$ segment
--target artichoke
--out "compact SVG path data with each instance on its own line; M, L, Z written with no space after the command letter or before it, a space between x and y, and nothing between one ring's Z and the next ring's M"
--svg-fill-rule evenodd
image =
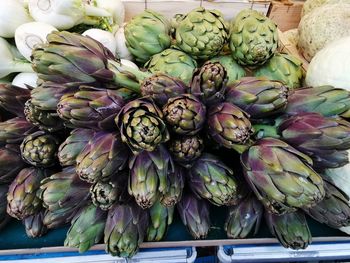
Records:
M37 194L43 202L43 206L48 210L45 214L44 223L48 228L54 228L69 223L80 209L90 202L90 184L80 180L78 176L76 175L74 167L66 167L60 172L52 175L44 180L41 181L40 189Z
M271 80L274 80L282 82L287 86L292 89L300 88L302 86L303 74L302 62L297 58L289 54L277 53L272 58L268 60L268 62L259 68L254 71L254 76L261 77L265 77Z
M6 210L7 208L7 197L8 189L9 189L8 185L0 185L0 229L4 228L10 220L11 217L8 215Z
M40 237L46 234L48 230L44 223L45 210L41 209L43 210L41 210L35 214L27 217L23 220L23 225L24 223L26 233L28 237L33 238Z
M271 57L272 57L277 49L278 43L278 33L276 24L271 20L262 14L255 10L250 9L246 9L239 12L231 23L229 44L232 51L232 55L235 60L242 65L247 66L256 66L264 64Z
M227 205L236 205L240 197L238 189L238 184L237 180L233 176L233 171L223 163L219 159L219 158L211 154L204 153L193 165L189 171L189 175L188 178L192 191L200 196L205 199L218 206Z
M230 102L234 104L239 107L247 113L254 119L260 118L264 118L284 111L287 105L288 100L288 87L281 83L277 81L273 81L261 78L248 77L244 78L232 85L227 87L226 94L226 101Z
M285 215L277 215L266 212L265 214L266 222L269 228L272 235L276 236L282 246L286 248L299 249L304 249L311 243L312 237L304 215L302 212L298 211L298 212L283 214Z
M202 67L197 69L194 71L190 86L190 92L195 96L201 99L205 104L211 104L219 102L224 99L224 93L226 88L227 78L227 73L225 68L218 62L213 62L209 61L204 63Z
M224 102L215 105L209 108L208 113L207 119L209 134L218 144L227 148L234 148L238 144L244 144L249 140L250 136L253 132L252 126L249 120L249 116L244 112L239 109L239 108L228 102Z
M148 227L147 232L146 240L149 241L159 241L163 239L167 232L168 226L170 226L173 220L174 208L175 207L166 207L162 206L159 202L157 202L149 209L150 217L150 223Z
M57 110L52 111L44 110L40 109L32 104L31 100L28 100L25 104L24 113L27 121L44 131L53 132L60 130L64 128L62 120L59 117L56 111Z
M278 131L281 136L281 139L293 146L313 159L314 167L318 169L327 168L337 168L343 166L349 162L347 150L350 149L350 123L340 118L326 118L317 113L300 113L288 118L278 125Z
M176 40L176 44L180 49L189 54L196 59L201 59L205 60L218 54L222 49L228 37L227 27L221 12L216 10L207 10L201 7L195 9L178 19L177 22L175 36Z
M20 147L21 151L22 157L26 162L32 165L39 167L49 167L55 165L57 161L57 151L60 143L58 139L52 135L48 134L43 131L38 131L25 137Z
M118 134L104 132L100 132L96 132L95 134L86 145L76 159L77 166L76 167L76 173L79 175L80 179L92 183L108 180L111 176L124 168L127 164L129 153L127 146L123 144Z
M116 118L115 121L121 133L122 141L128 144L132 151L136 153L143 150L152 151L160 144L169 140L169 133L165 124L162 119L162 113L150 98L146 97L134 100L126 104L122 109Z
M246 238L253 228L254 230L253 234L255 235L258 231L263 214L263 207L261 203L257 200L253 194L248 194L245 198L240 200L238 204L229 208L229 213L226 219L225 226L225 230L229 238L240 239Z
M181 219L183 223L187 228L191 235L196 239L203 239L207 236L209 229L210 225L209 208L209 204L205 200L197 198L194 194L190 192L186 192L181 199L177 206L178 211Z
M150 96L158 105L162 106L167 103L170 98L178 96L182 94L187 93L188 88L182 81L177 78L171 77L162 73L157 73L146 79L142 82L141 88L141 92L143 96Z
M40 168L31 167L22 169L14 180L9 187L7 198L8 205L7 206L7 213L11 216L20 220L34 214L40 210L42 205L42 201L36 194L40 187L40 183L43 179L49 175L49 171L40 169Z
M17 144L22 142L25 137L29 134L33 133L36 129L31 123L27 122L25 118L21 117L16 117L3 122L0 122L0 143L9 144Z
M6 144L8 145L1 146L0 149L0 182L3 183L9 183L13 181L13 180L21 170L27 166L26 164L21 157L20 148L18 145L14 144Z
M193 72L197 66L197 62L190 56L184 52L180 50L170 48L165 50L160 53L153 55L149 61L144 65L148 70L153 73L163 73L181 80L188 85L191 80Z
M181 135L194 135L200 131L203 127L205 121L206 115L206 108L204 104L199 101L195 96L189 94L185 94L180 96L169 99L167 104L164 105L163 108L164 119L169 126L172 130L174 132Z
M176 161L180 164L186 167L190 167L193 163L193 161L194 161L200 157L204 149L204 143L202 138L196 135L194 136L185 136L174 139L170 142L169 149L175 161Z
M15 115L19 117L24 117L24 105L26 101L30 98L30 90L21 88L10 84L0 84L0 108Z
M121 200L126 192L128 179L128 173L123 171L118 173L112 175L112 176L109 180L105 182L99 181L92 185L90 189L91 197L93 204L103 210L107 210L111 208L113 204Z
M312 207L322 200L325 194L322 178L311 168L312 159L298 151L284 142L273 138L264 138L259 140L245 151L241 156L241 162L246 180L258 198L269 212L277 214L282 214L296 211L299 208L303 208Z
M326 117L337 115L339 115L346 118L350 118L350 91L345 90L336 88L332 86L321 86L319 87L310 87L294 90L290 93L288 99L288 104L285 113L291 115L304 112L316 112Z
M181 199L185 181L185 170L181 167L175 165L173 171L168 172L168 188L166 192L160 197L160 201L163 206L167 207L171 207L178 203Z
M59 146L58 153L58 158L61 165L61 166L65 166L76 165L76 159L77 157L84 148L87 143L92 139L95 133L93 130L89 129L74 129L70 134L63 143Z
M98 243L102 239L104 231L107 215L108 214L95 206L90 204L82 209L80 213L75 216L72 221L65 240L64 245L68 247L78 248L80 253L86 252L90 247Z
M105 228L104 233L104 242L106 245L106 251L114 256L127 257L131 257L137 253L139 246L143 241L148 227L149 221L149 216L148 211L144 210L133 203L128 203L124 204L118 204L114 206L109 210L108 214Z
M116 129L114 119L124 105L125 103L117 90L112 90L95 88L93 87L81 86L77 92L63 95L57 106L58 116L64 120L66 126L76 128L86 128L98 130L102 129L112 131Z
M166 194L169 186L168 177L168 173L174 172L174 165L171 156L163 145L160 145L157 149L152 152L144 151L132 157L129 162L130 173L129 182L129 194L135 197L137 204L144 209L151 207L156 201L158 197Z
M246 76L246 73L243 67L238 64L233 58L231 55L223 55L212 58L208 61L215 62L219 62L225 69L227 73L227 85L231 85L231 84L235 83L235 81L240 79Z

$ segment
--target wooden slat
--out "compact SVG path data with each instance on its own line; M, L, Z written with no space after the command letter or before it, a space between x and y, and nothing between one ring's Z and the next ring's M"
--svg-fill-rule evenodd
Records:
M298 1L283 1L281 2L277 1L273 1L270 6L270 10L268 11L268 15L277 25L282 32L286 31L290 29L297 28L301 18L301 14L302 8L304 2Z

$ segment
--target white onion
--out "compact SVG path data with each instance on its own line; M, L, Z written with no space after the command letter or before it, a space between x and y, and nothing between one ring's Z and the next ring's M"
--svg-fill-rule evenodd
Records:
M116 55L120 58L126 59L129 60L133 60L133 56L132 55L129 51L126 45L126 41L124 33L124 28L123 26L119 28L115 35L115 38L117 42Z
M99 29L90 29L86 31L82 34L82 35L91 37L102 44L112 52L112 54L115 54L117 44L115 39L112 33Z
M32 86L30 87L36 88L37 86L37 81L38 77L36 73L20 73L15 76L16 77L12 80L12 84L19 87L27 89L27 85Z

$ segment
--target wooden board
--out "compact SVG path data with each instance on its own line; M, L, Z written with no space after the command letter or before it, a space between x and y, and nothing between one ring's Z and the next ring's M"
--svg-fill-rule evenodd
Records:
M273 1L270 6L270 8L268 12L268 16L274 21L282 32L286 31L290 29L297 28L301 18L301 13L303 5L304 2L300 1Z

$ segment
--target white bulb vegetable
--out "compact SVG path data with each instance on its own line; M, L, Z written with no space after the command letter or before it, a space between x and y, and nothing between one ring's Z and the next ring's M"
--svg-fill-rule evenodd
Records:
M138 66L133 62L129 60L124 59L120 59L120 63L125 66L127 66L131 68L133 68L139 70Z
M117 42L116 55L120 58L126 59L129 60L133 60L133 56L132 55L129 51L126 45L126 41L124 33L124 26L123 26L119 28L115 35L115 38Z
M95 0L97 7L102 8L108 11L112 15L113 23L117 25L116 29L118 29L119 26L123 24L125 16L125 10L123 2L120 0Z
M112 54L115 54L117 43L115 42L117 42L112 33L99 29L90 29L86 31L82 34L82 35L91 37L102 44L112 52Z
M12 84L19 87L27 89L27 86L25 85L29 85L31 87L36 88L37 86L37 81L38 77L36 73L20 73L15 76L16 77L12 80Z

